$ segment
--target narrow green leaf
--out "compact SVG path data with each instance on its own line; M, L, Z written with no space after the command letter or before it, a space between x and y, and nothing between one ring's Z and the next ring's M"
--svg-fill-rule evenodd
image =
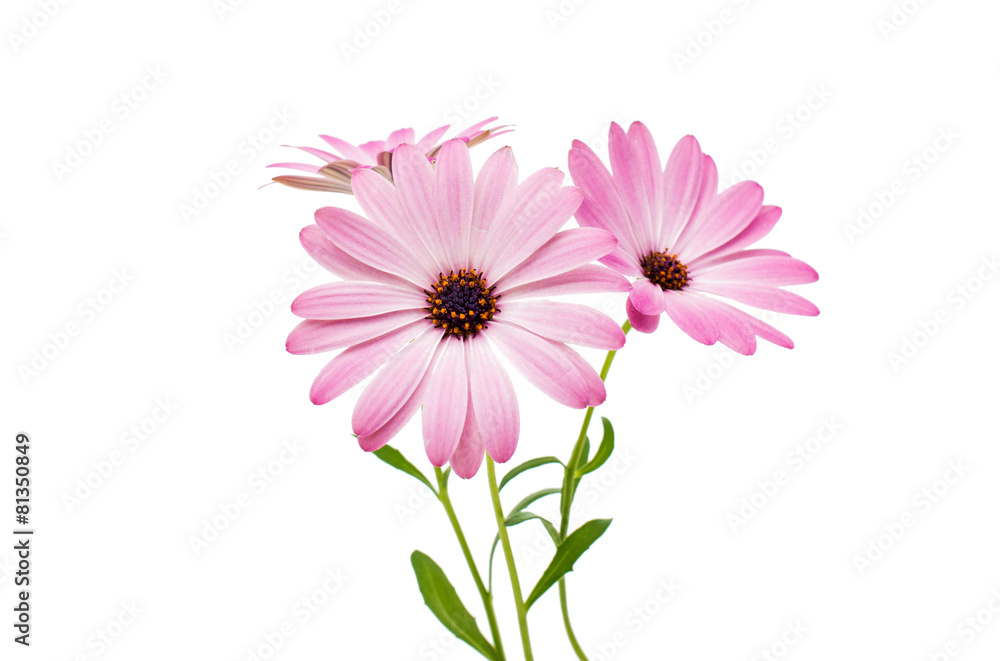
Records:
M588 521L572 533L557 547L555 555L529 596L525 603L526 608L530 608L547 590L557 583L559 579L572 570L574 564L606 530L611 523L610 519Z
M524 498L507 514L507 520L513 515L523 510L534 502L546 496L561 493L561 488L551 488L537 491Z
M422 482L436 494L437 492L422 472L411 463L397 450L387 444L378 450L374 451L374 455L382 461L399 470L408 474Z
M552 523L546 519L530 512L525 511L521 511L507 518L504 523L506 527L511 527L533 519L538 519L543 525L557 547L560 541L560 536L558 531ZM492 569L495 552L500 539L499 534L496 534L492 545L489 563L489 591L492 592Z
M603 437L600 445L592 460L578 470L578 475L583 476L596 470L604 464L614 451L614 431L611 422L606 418L602 417L602 421L604 430Z
M549 457L536 458L523 463L512 469L503 477L499 485L499 490L502 490L509 481L518 475L533 468L548 464L556 463L563 464L558 458L549 456Z
M410 557L417 579L420 590L428 607L441 623L458 638L467 643L488 659L496 661L497 657L494 648L483 635L476 624L475 619L464 606L442 569L428 556L415 550Z

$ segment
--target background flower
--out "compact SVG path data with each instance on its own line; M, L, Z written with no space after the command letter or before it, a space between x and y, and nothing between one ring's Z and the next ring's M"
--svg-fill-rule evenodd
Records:
M290 353L303 354L346 349L327 364L313 383L310 399L317 404L328 402L377 371L355 406L352 424L362 448L370 452L386 444L421 407L426 452L434 465L450 462L458 475L471 478L481 465L484 448L498 463L510 459L519 436L519 413L512 383L497 353L504 355L525 378L561 404L580 409L603 402L606 390L598 375L567 343L609 350L622 347L625 334L609 317L585 305L537 300L551 295L629 290L627 280L611 270L589 263L611 252L618 243L611 233L597 227L559 230L574 213L584 197L578 188L561 186L564 175L554 168L540 170L518 185L517 167L509 147L492 154L474 181L466 143L457 138L442 145L434 168L418 145L402 144L394 151L394 185L373 170L357 170L351 185L367 217L329 206L316 212L316 224L301 231L302 244L311 256L344 281L320 285L300 295L293 303L292 312L307 319L292 331L286 344Z
M757 336L789 349L794 345L787 336L753 316L716 298L721 297L766 310L801 315L818 315L818 309L809 301L780 287L817 281L817 273L808 265L774 249L746 249L769 233L781 216L781 208L763 205L763 190L756 182L744 181L718 193L718 169L693 136L681 138L663 168L653 139L642 122L634 122L627 133L616 123L612 123L609 138L611 173L587 145L575 140L569 155L569 169L574 181L585 192L585 199L575 217L582 226L608 229L619 239L619 247L600 261L635 280L626 305L629 320L636 331L654 332L664 311L687 335L704 344L722 343L745 356L755 352Z

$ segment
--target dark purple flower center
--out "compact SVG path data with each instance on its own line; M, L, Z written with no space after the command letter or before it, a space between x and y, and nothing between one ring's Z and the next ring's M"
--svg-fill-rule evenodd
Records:
M476 335L487 327L486 323L500 311L495 307L499 296L493 294L494 287L489 287L484 278L476 269L462 269L447 275L440 274L438 281L426 290L428 307L424 308L434 326L443 330L447 334L463 339Z
M688 267L677 260L677 254L670 254L665 252L653 252L641 259L640 263L644 274L650 281L659 286L664 290L682 290L688 283Z

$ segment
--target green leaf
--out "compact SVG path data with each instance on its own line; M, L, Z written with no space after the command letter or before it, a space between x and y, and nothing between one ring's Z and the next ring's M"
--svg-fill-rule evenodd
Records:
M502 490L507 483L516 476L533 468L548 464L556 463L563 464L558 458L549 456L549 457L536 458L523 463L512 469L503 477L499 485L499 490Z
M596 470L604 464L614 451L614 431L611 422L606 418L602 417L604 432L601 443L593 459L577 471L578 476L586 475Z
M558 546L560 541L560 536L558 531L552 523L546 519L538 515L525 511L521 511L507 518L504 523L508 528L533 519L537 519L543 524L556 546ZM495 552L500 539L499 534L495 535L491 550L489 564L489 591L492 592L492 568Z
M526 608L530 608L548 589L557 583L559 579L572 570L574 564L606 530L611 523L610 519L588 521L571 534L557 547L555 556L538 581L525 603Z
M509 513L506 518L508 519L515 514L523 510L534 502L546 496L561 493L561 488L551 488L537 491L522 499Z
M426 477L396 449L386 445L373 452L377 458L395 468L412 476L422 482L436 494L437 492Z
M415 550L410 557L417 579L420 590L428 607L441 623L458 638L467 643L488 659L496 661L497 657L493 647L480 631L473 617L464 606L442 569L428 556Z

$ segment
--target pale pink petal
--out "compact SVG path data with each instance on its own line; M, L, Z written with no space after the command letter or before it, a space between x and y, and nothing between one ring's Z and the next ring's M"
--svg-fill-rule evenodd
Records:
M759 184L751 181L743 181L721 192L705 209L685 227L673 248L684 262L688 262L725 243L744 230L756 216L762 207L763 191Z
M598 259L599 262L607 266L624 275L635 277L639 277L643 275L643 271L638 257L627 252L620 246L608 254Z
M632 145L626 133L616 122L612 122L609 134L609 153L614 182L629 215L639 241L638 246L640 253L650 252L659 248L656 244L658 229L653 225L649 203L643 181L644 177L639 160L633 153ZM655 169L658 174L660 167L658 162Z
M702 308L712 310L716 319L720 318L718 313L723 312L728 315L730 319L739 319L746 323L753 331L759 337L782 347L791 349L794 345L791 339L773 327L745 312L723 302L703 296L698 296L698 301L702 303Z
M688 263L689 269L692 273L699 273L722 264L747 259L754 257L790 257L789 253L773 249L757 248L759 249L746 249L732 253L718 254L709 254L696 258Z
M488 330L490 339L495 342L502 352L526 379L556 401L572 408L587 408L590 397L589 388L577 369L556 344L544 338L513 325L505 324L494 319Z
M304 292L292 302L291 311L297 316L308 319L331 320L366 317L399 310L423 308L427 306L426 297L416 286L405 289L377 283L348 281L321 284Z
M493 280L498 280L529 257L555 235L573 215L582 200L583 195L579 188L572 187L564 187L555 191L551 197L538 197L521 214L508 216L509 230L506 236L506 243L500 246L495 260L488 259L484 268Z
M348 280L357 280L382 283L399 287L408 287L413 285L410 281L395 275L374 268L352 257L333 244L322 228L315 224L305 227L300 233L300 241L306 252L324 268L335 275Z
M752 355L756 348L756 340L754 328L747 320L748 315L720 301L707 297L691 294L685 298L687 304L696 308L706 316L712 319L719 332L719 342L743 355Z
M510 261L511 251L520 249L516 244L518 237L538 225L539 221L553 217L549 210L563 212L565 206L579 205L579 192L576 188L576 196L568 197L559 188L565 174L554 168L544 168L531 175L517 186L507 197L505 204L498 212L490 226L488 234L483 238L481 270L492 280L496 280L500 274L495 273L494 265L501 260L505 263ZM560 201L558 208L552 209L556 199ZM542 242L554 234L554 229ZM508 269L517 263L508 264ZM568 220L568 215L562 221Z
M319 353L339 349L374 338L413 322L425 318L427 313L422 310L404 310L370 317L330 321L318 320L306 320L298 324L291 332L286 341L286 350L290 353L298 355Z
M378 450L395 437L405 426L419 409L423 402L427 388L428 377L426 373L409 397L394 415L383 425L372 433L366 436L359 436L358 441L361 448L367 452Z
M700 216L715 200L719 193L719 178L718 169L713 159L709 155L704 155L702 161L702 173L699 196L694 208L690 215L692 219Z
M661 163L657 148L651 134L646 126L641 122L636 121L631 124L628 131L628 135L635 161L635 174L642 184L649 208L649 226L648 233L655 241L652 249L659 250L663 248L656 239L659 237L662 224L665 192L666 188L663 180Z
M458 134L455 138L466 140L473 137L480 132L489 124L497 120L498 116L494 116L476 123L467 128Z
M661 314L651 315L645 315L637 310L630 300L626 299L626 310L627 316L632 327L636 330L643 333L653 333L658 327Z
M385 147L385 141L381 140L373 140L359 145L359 148L370 158L372 162L377 162L378 154L384 151L387 151Z
M607 350L617 350L624 346L625 338L623 331L611 318L590 306L572 303L537 300L505 301L504 300L500 314L504 322L515 324L531 332L555 342L567 343Z
M743 249L757 242L771 231L781 217L782 209L776 206L765 205L747 227L735 237L729 241L699 258L701 260L711 257L731 254Z
M404 405L423 378L430 365L443 336L439 330L429 328L397 353L376 375L360 397L353 412L352 425L354 433L360 436L370 435L385 424Z
M812 283L818 280L818 274L812 267L801 261L782 254L774 255L753 255L732 259L723 263L696 270L692 269L692 280L702 285L706 283L735 282L759 285L769 285L780 286ZM752 253L757 251L746 251L737 255Z
M504 147L490 156L484 164L475 181L472 229L470 244L470 264L482 264L491 230L495 219L517 186L518 170L511 148Z
M266 167L273 167L293 169L309 172L315 174L317 173L325 167L325 165L320 165L285 162L266 165Z
M314 381L310 391L310 398L313 403L319 405L331 401L359 383L376 371L427 326L423 321L414 322L375 338L349 347L332 359L321 371Z
M720 331L712 316L706 313L702 307L698 305L697 294L669 290L663 292L665 312L678 327L698 342L708 345L714 344L720 338Z
M606 292L625 292L630 290L631 286L627 279L613 270L595 265L586 265L565 273L515 287L503 291L503 301L507 301L525 298L532 298L561 295L601 293Z
M319 136L332 147L345 159L352 160L362 164L376 165L376 163L363 151L358 147L336 137L325 135Z
M359 261L384 271L398 275L409 280L420 287L424 287L435 279L436 274L426 264L419 261L412 248L406 248L382 228L365 218L343 209L332 207L324 207L316 211L316 221L335 245Z
M464 479L469 479L477 473L482 463L484 456L484 446L482 434L476 417L470 391L468 402L466 418L460 441L450 460L450 465L457 476Z
M569 347L565 347L565 354L576 367L587 384L590 393L589 406L594 407L603 404L607 397L606 387L596 370L588 363L575 351Z
M705 283L690 287L694 290L713 294L762 309L783 313L810 316L815 316L819 314L819 309L808 300L796 294L775 287L743 283L723 283Z
M354 171L351 183L354 194L367 217L384 231L398 240L399 244L406 247L417 260L432 265L434 260L421 235L408 219L400 203L394 185L383 176L370 169Z
M293 148L295 148L310 154L328 163L343 159L339 156L317 148L302 146L298 146Z
M437 222L449 268L459 269L469 267L468 260L474 193L472 164L469 150L465 144L459 140L446 141L438 154L435 168L436 180L435 196L437 213Z
M404 144L399 146L393 154L393 176L400 203L411 224L426 246L437 264L437 270L442 273L448 273L452 266L442 240L442 233L437 220L435 206L435 176L434 169L424 154L413 145Z
M611 233L598 228L574 228L559 232L498 282L498 289L502 291L508 288L556 275L587 264L615 249L617 241Z
M582 142L574 141L568 157L569 170L574 183L584 191L585 199L576 215L578 222L583 226L599 227L612 232L627 251L638 255L640 242L610 173L594 152Z
M415 137L415 132L413 128L404 128L391 132L385 142L384 151L391 151L403 143L414 143Z
M435 129L428 133L416 142L416 146L423 152L426 153L436 146L439 140L447 131L450 127L450 125L445 125Z
M629 295L629 299L638 311L646 315L658 315L664 311L664 302L663 291L661 287L644 278L642 278L632 283L632 289Z
M702 192L705 158L698 142L693 136L687 135L678 142L670 154L663 172L664 206L661 226L655 251L668 248L675 253L678 240L688 225Z
M510 459L516 449L519 433L519 414L518 403L510 377L498 360L491 345L480 337L466 342L467 358L471 396L476 419L485 449L495 461L502 463ZM492 335L496 325L492 325L487 332Z
M440 345L430 375L422 413L422 428L426 454L433 465L442 466L450 460L458 445L464 428L468 403L468 375L464 342L458 338L445 338Z

